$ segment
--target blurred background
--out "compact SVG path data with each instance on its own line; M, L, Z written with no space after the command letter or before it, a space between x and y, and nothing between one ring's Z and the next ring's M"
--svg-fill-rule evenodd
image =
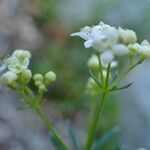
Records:
M14 49L27 49L31 50L32 56L31 68L34 73L39 72L45 73L50 70L56 71L57 77L57 82L51 86L46 94L46 101L43 108L67 144L71 146L70 139L68 133L68 122L71 122L77 130L78 134L78 138L81 144L84 142L87 124L87 116L89 108L90 99L86 94L85 89L87 80L89 75L86 63L88 59L93 52L89 49L85 49L82 40L78 38L71 38L70 33L78 31L82 27L89 25L94 25L102 21L113 26L119 26L132 29L136 31L139 38L139 43L143 39L150 39L150 0L144 0L140 1L134 0L127 1L123 0L31 0L0 0L0 55L1 59L10 54ZM121 129L119 133L111 139L108 143L104 145L102 149L107 150L114 150L120 147L126 150L135 150L141 147L150 149L150 73L150 63L146 62L130 75L128 80L135 81L134 85L128 89L123 91L118 95L111 95L106 103L102 118L103 122L97 133L97 137L101 137L106 132L115 126L120 126ZM21 110L16 109L21 106L20 97L9 89L0 86L0 150L53 150L53 146L50 144L50 140L47 134L47 130L36 114L29 109Z

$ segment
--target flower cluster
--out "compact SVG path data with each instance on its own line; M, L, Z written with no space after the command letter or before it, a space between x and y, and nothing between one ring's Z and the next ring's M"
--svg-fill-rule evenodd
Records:
M137 42L137 38L136 33L132 30L127 29L123 29L119 27L118 29L109 25L105 24L102 22L99 23L101 24L91 27L87 26L81 29L81 30L82 31L71 34L71 36L78 36L84 39L85 40L84 45L87 48L93 47L98 53L100 53L101 62L106 66L114 61L114 57L116 56L133 55L133 51L134 51L134 55L138 54L141 57L146 58L150 58L150 45L147 41L143 41L140 46L140 44L136 43Z
M25 50L15 50L12 55L8 58L4 59L4 63L2 65L3 70L7 70L6 71L1 77L1 81L3 84L10 85L14 85L12 84L16 82L16 81L21 83L23 84L27 84L30 80L32 76L31 70L28 69L29 61L30 63L31 53L29 51Z
M56 80L56 74L52 71L50 71L46 73L44 77L42 74L38 73L33 76L33 77L35 84L37 87L40 93L46 91L47 90L47 86Z
M20 85L27 85L30 81L32 77L32 73L30 69L28 67L30 62L31 54L28 50L15 50L9 58L4 59L4 61L1 68L1 71L6 72L2 74L0 78L1 83L3 83L3 84L13 88L17 87L18 83ZM52 71L50 71L46 73L44 77L39 73L35 74L33 77L35 84L38 88L39 92L42 92L46 91L46 87L56 80L56 74Z

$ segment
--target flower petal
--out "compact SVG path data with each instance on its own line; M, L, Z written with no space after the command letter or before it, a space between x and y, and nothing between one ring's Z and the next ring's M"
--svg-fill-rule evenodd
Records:
M130 53L130 51L128 47L122 44L117 44L113 47L112 52L113 50L113 54L120 56L126 55Z
M114 57L113 53L110 51L107 51L103 52L100 56L100 58L103 64L107 65L111 63L113 61Z

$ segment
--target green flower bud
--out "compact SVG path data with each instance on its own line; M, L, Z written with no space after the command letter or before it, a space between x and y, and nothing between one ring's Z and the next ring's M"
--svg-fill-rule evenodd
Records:
M14 83L13 82L17 80L17 75L14 73L10 71L8 71L2 75L1 79L2 83L6 85L10 85Z
M47 90L45 85L44 84L40 84L42 85L39 85L39 92L43 92Z
M50 71L46 73L45 76L45 84L47 84L47 85L55 81L56 79L56 74L52 71Z
M30 80L32 76L32 72L28 69L24 70L21 72L20 78L23 84L24 83L29 83Z
M98 56L93 54L89 59L87 63L88 67L92 69L97 69L99 66L99 60Z
M44 83L42 82L38 80L38 81L35 82L35 85L38 87Z
M38 73L34 75L33 78L35 82L38 81L43 81L43 79L44 79L42 74Z
M12 55L14 57L16 57L20 59L28 58L29 60L31 57L31 53L27 50L15 50Z
M94 96L98 94L99 92L99 88L97 84L94 79L90 77L88 80L87 84L86 93L92 96Z

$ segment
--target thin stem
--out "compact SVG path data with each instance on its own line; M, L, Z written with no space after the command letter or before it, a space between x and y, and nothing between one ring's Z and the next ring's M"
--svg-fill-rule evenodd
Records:
M102 65L101 61L100 56L98 56L99 60L99 69L101 78L101 82L103 86L104 80L102 69L103 68Z
M100 117L102 112L105 99L107 94L104 92L103 93L102 98L99 104L98 103L97 111L95 115L95 119L94 117L93 121L90 126L88 132L87 140L85 145L84 150L90 150L92 146L92 144L94 140L95 134L98 124Z
M113 89L115 85L116 86L121 80L122 82L122 78L123 80L129 72L137 66L142 63L143 60L140 59L139 61L127 69L117 80L113 82L114 83L110 86L109 90Z
M106 79L104 80L105 82L103 87L104 87L102 95L102 97L101 101L98 101L97 109L96 113L93 109L94 109L93 107L95 106L94 103L92 108L91 109L91 113L93 113L93 115L91 114L89 115L93 117L93 119L89 120L93 122L89 122L89 127L87 137L86 143L84 149L85 150L89 150L93 147L92 146L94 139L97 127L102 113L105 100L108 93L107 94L107 90L109 82L110 68L111 64L109 64L107 68L107 72Z
M89 67L89 72L91 76L97 84L98 84L101 89L103 88L102 85L98 80L97 78L96 80L96 78L93 74L91 69Z
M61 150L67 150L68 149L66 145L65 145L56 131L51 123L48 118L41 109L39 105L38 107L34 108L34 109L37 113L41 119L45 124L46 126L53 135L54 137L60 145L61 146Z
M35 99L32 98L33 94L29 93L30 91L31 93L31 90L27 88L26 87L27 92L27 96L25 93L25 88L21 89L17 89L18 93L21 95L24 100L25 103L31 106L31 107L39 116L44 123L45 125L52 134L53 135L55 139L61 147L60 146L60 150L68 150L67 146L65 145L59 136L59 135L55 129L54 128L52 124L49 120L48 118L41 109L40 106L39 102ZM41 96L40 98L42 98Z

